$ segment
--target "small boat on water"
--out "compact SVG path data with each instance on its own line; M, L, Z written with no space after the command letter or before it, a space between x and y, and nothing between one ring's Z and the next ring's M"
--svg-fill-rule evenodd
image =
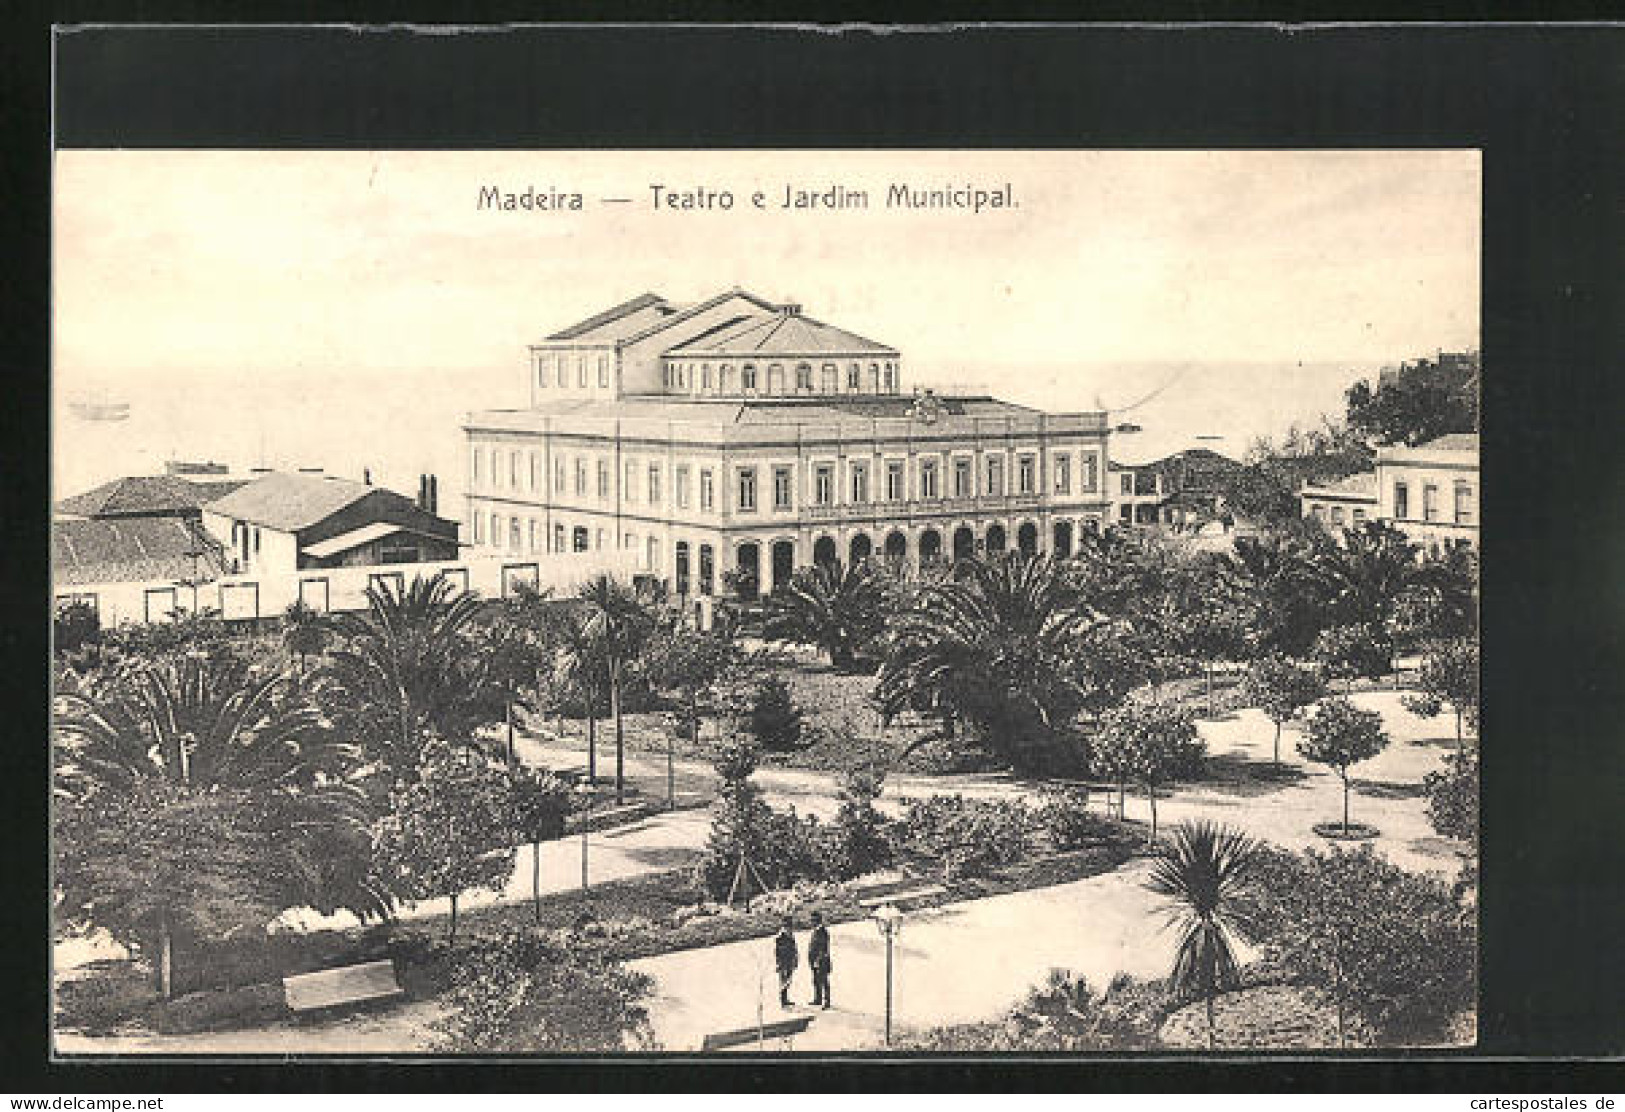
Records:
M105 398L85 398L71 401L69 407L71 412L80 419L91 421L122 421L129 418L130 403L109 400Z

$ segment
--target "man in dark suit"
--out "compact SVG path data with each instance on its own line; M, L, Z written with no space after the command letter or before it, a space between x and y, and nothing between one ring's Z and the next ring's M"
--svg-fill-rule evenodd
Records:
M831 1008L830 985L829 979L831 967L829 936L821 913L815 911L812 916L813 928L808 949L808 956L813 985L813 1005Z
M775 939L775 963L780 985L780 995L781 1007L789 1008L791 1004L788 994L791 979L799 961L799 954L793 932L792 921L787 917L783 921L780 931Z

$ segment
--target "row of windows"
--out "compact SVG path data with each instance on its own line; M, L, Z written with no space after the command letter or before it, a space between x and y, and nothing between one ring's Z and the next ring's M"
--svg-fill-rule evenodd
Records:
M824 362L817 369L809 362L796 363L787 377L784 363L771 363L761 367L754 363L743 363L736 369L732 363L669 361L664 366L663 385L669 391L728 394L744 392L773 395L813 393L816 380L818 394L840 394L843 380L843 369L836 362ZM896 393L899 388L899 373L896 362L870 362L866 367L857 361L847 364L844 371L845 392Z
M1470 484L1458 480L1454 485L1453 523L1459 525L1469 525L1473 523L1472 490ZM1419 520L1430 523L1439 522L1439 489L1435 483L1425 483L1422 488L1422 515ZM1395 481L1393 489L1393 516L1400 520L1411 520L1410 488L1405 481Z
M1340 526L1350 523L1350 518L1345 515L1345 507L1338 505L1334 505L1329 508L1323 505L1317 504L1312 507L1312 514L1317 520L1328 521L1333 525ZM1362 507L1353 507L1352 512L1352 524L1357 525L1364 522L1367 518L1367 511Z
M538 453L507 452L505 468L501 449L474 449L472 471L474 483L482 483L482 465L493 487L519 490L539 491ZM554 459L552 493L585 497L594 492L601 502L612 498L610 463L604 458L575 457L572 463L561 457ZM626 460L622 490L628 502L637 502L640 489L651 506L663 504L662 465L657 462L643 464L635 458ZM978 492L971 457L953 458L951 497L974 497ZM1003 455L985 456L980 494L997 497L1006 494ZM1038 461L1034 453L1017 456L1014 494L1038 494ZM898 502L907 498L905 463L895 459L884 464L884 500ZM815 463L813 475L814 505L834 505L835 464ZM848 501L860 503L871 501L868 463L852 462L849 466ZM939 460L924 457L919 463L919 498L940 498ZM1072 493L1072 457L1064 454L1053 457L1052 492L1060 496ZM690 501L690 466L676 465L673 477L673 497L678 508L688 508ZM774 507L791 508L791 467L775 467ZM1093 492L1098 485L1098 457L1089 453L1081 457L1080 491ZM699 470L698 489L700 510L714 510L714 474L709 468ZM741 486L740 510L755 508L754 479L752 475L748 502Z
M555 354L543 353L538 355L536 366L537 387L546 388L550 386L567 387L573 383L578 387L588 387L593 377L590 372L595 366L597 387L606 388L610 385L610 356L606 353L595 353Z

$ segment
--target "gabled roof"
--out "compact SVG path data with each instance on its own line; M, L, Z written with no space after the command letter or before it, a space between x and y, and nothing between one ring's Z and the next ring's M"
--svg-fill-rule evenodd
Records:
M897 350L808 317L790 308L784 308L772 315L749 318L693 338L669 351L668 355L699 356L757 355L768 356L879 355L896 356Z
M243 485L242 480L221 480L197 482L173 476L137 476L117 479L84 493L63 500L56 505L57 512L81 517L94 518L146 515L181 514L197 511L201 506Z
M220 545L200 527L177 518L139 517L118 519L57 521L52 524L53 580L57 586L186 579L196 575L209 579L224 574L224 565Z
M585 341L595 339L611 342L629 331L638 331L650 325L646 313L635 321L627 320L645 310L654 310L656 314L671 315L680 310L653 292L647 292L550 335L546 339L550 341Z
M1480 447L1480 438L1478 433L1448 433L1417 446L1420 449L1433 450L1478 452Z
M327 476L274 472L260 477L209 505L210 512L284 532L295 532L315 524L344 508L381 489L350 480Z
M1375 499L1377 490L1375 471L1355 473L1338 479L1319 482L1305 482L1301 492L1312 496L1318 493L1357 496Z
M765 313L777 313L781 306L737 287L733 287L695 304L675 312L670 316L624 338L624 342L631 343L645 339L722 304L734 297L741 298L755 305Z

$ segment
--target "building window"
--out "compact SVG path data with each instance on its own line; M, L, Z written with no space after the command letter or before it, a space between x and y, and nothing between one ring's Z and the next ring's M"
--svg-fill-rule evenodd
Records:
M689 503L689 468L685 465L680 465L675 468L674 475L674 495L677 507L686 509Z
M969 458L956 458L954 462L953 494L954 498L966 498L973 496L972 473L972 464Z
M493 512L490 518L490 542L492 547L500 547L502 542L501 517Z
M519 518L515 517L509 520L509 549L516 552L521 550L522 546L521 522Z
M483 514L476 512L472 515L473 537L473 541L477 544L483 543L484 538L483 519ZM237 522L233 526L235 535L237 527Z
M1135 492L1135 485L1134 474L1129 471L1123 471L1120 476L1120 493L1125 496L1133 496Z
M623 488L624 497L629 502L635 502L637 489L637 460L630 459L625 462L625 472Z
M1326 521L1326 507L1320 504L1316 504L1311 507L1311 515L1317 520L1322 521ZM1124 508L1125 512L1129 508L1125 506Z
M563 524L555 524L553 531L553 551L556 553L564 553L566 543L565 536L565 528Z
M700 510L705 511L712 511L714 504L714 493L713 474L710 469L701 469L699 484L699 492Z
M885 370L885 388L888 393L896 392L897 386L897 373L895 364L887 363Z
M880 371L879 365L875 363L870 363L868 370L869 385L872 392L879 394L881 387Z
M829 464L817 464L814 471L814 501L816 505L827 506L833 504L833 466Z
M1035 462L1033 456L1020 456L1018 460L1018 492L1022 494L1034 494L1034 476Z
M1352 510L1352 519L1357 524L1365 521L1367 516L1365 508L1357 507Z
M595 533L595 547L601 551L605 546L605 530L599 527Z
M755 366L751 364L745 364L742 369L741 375L742 389L747 392L754 392L757 388L757 372Z
M920 469L920 497L934 499L939 497L938 474L938 464L935 459L921 460Z
M1087 454L1081 457L1081 490L1092 492L1098 489L1098 458L1093 454Z
M784 391L784 376L782 364L772 364L768 366L767 379L767 392L771 395L781 395Z
M1396 519L1404 520L1409 518L1408 486L1403 482L1396 482L1394 486L1394 515Z
M1070 493L1071 481L1071 475L1070 460L1068 456L1063 455L1055 457L1054 480L1054 492L1063 495Z
M820 371L820 391L825 394L833 394L838 392L838 369L835 363L824 363Z
M576 526L572 532L572 550L578 553L588 551L589 543L588 528L581 526Z
M600 500L608 500L611 495L611 485L610 466L607 460L599 459L596 466L597 484L597 493Z
M529 490L533 493L537 491L540 484L540 463L537 453L533 451L529 453L528 464Z
M1471 487L1463 482L1457 482L1454 488L1454 522L1459 525L1472 525Z
M600 387L608 387L610 383L609 378L609 356L600 354L598 364L598 383Z
M540 551L541 545L541 531L539 522L535 519L531 519L528 526L529 538L529 547L532 552L536 552Z
M998 496L1003 494L1002 457L994 455L986 458L986 478L985 493L990 496Z
M558 387L565 387L568 383L568 379L567 362L564 356L561 354L556 357L556 382Z
M738 477L738 507L741 512L753 512L756 508L756 474L754 469L747 468L740 471Z
M543 357L537 357L536 372L536 381L539 388L547 388L547 360Z
M1345 520L1344 509L1342 506L1332 506L1330 512L1330 520L1335 525L1343 525Z
M712 367L708 362L701 365L701 382L702 390L707 393L711 392L713 386Z
M477 483L481 480L481 467L480 462L482 453L481 449L476 447L473 452L472 457L472 480Z
M1423 520L1427 522L1434 522L1438 520L1438 488L1432 483L1424 485L1423 498Z
M851 363L847 373L847 390L850 392L858 392L861 388L861 374L860 365L856 363Z
M553 488L555 493L562 494L565 487L565 466L562 458L555 458L554 463Z
M863 463L851 463L850 468L851 492L851 501L857 504L869 502L868 471L867 465Z
M798 393L810 393L812 389L812 369L809 364L803 363L797 365L795 373L796 377L796 389Z
M585 496L587 492L587 465L584 459L578 458L575 462L575 493L579 496Z
M577 385L585 388L588 384L587 357L583 354L577 354Z
M902 462L898 461L889 461L886 465L886 497L888 501L902 501L905 496L904 469Z
M519 470L519 454L516 450L509 453L509 482L510 488L516 490L520 489Z
M649 503L653 506L658 506L662 501L661 482L661 469L659 463L651 463L648 469L648 485Z
M657 537L652 536L647 539L646 548L647 569L651 571L658 571L660 567L660 543Z
M718 391L725 394L731 392L732 388L732 369L730 364L721 364L718 370Z
M790 467L778 466L773 469L773 505L776 510L786 510L792 508L792 476Z

